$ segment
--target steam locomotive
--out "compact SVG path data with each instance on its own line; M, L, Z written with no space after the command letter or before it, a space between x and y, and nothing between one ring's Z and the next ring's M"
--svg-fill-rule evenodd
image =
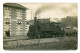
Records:
M29 38L34 39L34 38L39 38L40 37L40 38L51 38L51 37L60 37L61 36L61 37L64 36L64 30L61 29L60 23L56 23L56 22L50 22L49 19L46 20L43 20L43 19L41 20L40 19L37 19L37 17L34 18L34 25L30 25L30 27L29 27L29 32L27 33L27 35ZM43 20L43 21L42 20Z

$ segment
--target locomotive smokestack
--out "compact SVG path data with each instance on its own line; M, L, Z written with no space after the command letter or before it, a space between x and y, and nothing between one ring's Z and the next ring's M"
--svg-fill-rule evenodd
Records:
M38 24L37 23L37 17L34 17L34 25Z

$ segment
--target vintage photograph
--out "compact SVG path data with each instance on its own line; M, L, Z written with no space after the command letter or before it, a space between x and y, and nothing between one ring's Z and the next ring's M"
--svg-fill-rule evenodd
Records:
M78 4L76 3L4 3L3 6L3 49L6 50L77 50L78 48Z

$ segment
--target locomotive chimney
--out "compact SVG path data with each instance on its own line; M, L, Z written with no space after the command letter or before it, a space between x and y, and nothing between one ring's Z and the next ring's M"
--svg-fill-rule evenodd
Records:
M37 17L34 17L34 25L38 24L37 23Z

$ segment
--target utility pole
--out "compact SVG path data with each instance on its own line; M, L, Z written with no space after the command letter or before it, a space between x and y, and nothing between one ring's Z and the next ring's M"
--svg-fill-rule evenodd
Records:
M38 39L39 37L39 48L40 46L40 36L38 27L37 18L38 17L34 17L34 21L35 31L37 34Z
M36 28L36 32L38 36L39 42L39 48L40 46L40 36L37 26Z
M31 21L32 19L32 14L33 16L32 12L32 8L31 11Z
M40 35L38 33L39 41L39 48L40 46Z

